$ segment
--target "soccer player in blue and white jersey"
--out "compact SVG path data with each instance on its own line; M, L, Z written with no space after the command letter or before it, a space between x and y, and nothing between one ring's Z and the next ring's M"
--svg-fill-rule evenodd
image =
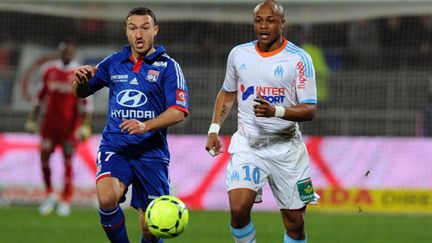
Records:
M233 136L228 150L232 156L227 169L227 183L231 216L231 231L236 243L256 242L254 225L251 220L251 211L254 203L262 200L262 187L268 182L280 210L285 228L284 243L306 242L306 234L304 228L304 217L306 205L316 203L318 196L314 192L309 170L309 159L306 147L302 139L297 122L313 120L317 107L315 76L311 58L305 51L283 38L282 31L285 23L283 7L275 1L267 0L257 5L254 10L254 30L259 40L234 47L229 55L224 83L215 101L212 123L208 132L207 150L212 156L219 155L221 146L218 133L236 98L238 105L238 130Z
M154 46L154 39L158 32L158 27L154 13L146 7L139 7L131 10L125 20L125 30L129 44L121 51L108 56L94 68L88 65L79 67L76 72L75 91L79 97L86 97L106 86L109 90L109 100L108 121L102 135L102 139L97 158L98 171L96 177L97 196L100 208L101 223L110 241L120 243L129 242L126 231L124 214L118 204L123 201L128 185L132 184L132 193L131 206L139 210L139 215L143 234L140 242L164 242L150 234L145 222L144 212L151 200L162 195L170 194L169 187L168 167L170 160L167 141L167 128L183 120L188 115L188 91L182 71L178 63L167 55L163 46Z

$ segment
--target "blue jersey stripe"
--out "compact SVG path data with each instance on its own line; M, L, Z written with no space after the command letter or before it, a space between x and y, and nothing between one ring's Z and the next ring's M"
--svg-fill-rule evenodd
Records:
M293 46L287 46L287 50L292 53L300 56L304 64L305 68L305 76L307 77L311 77L312 73L311 66L311 64L309 60L305 54L301 51L292 47Z
M306 104L304 103L311 104L317 104L317 100L315 99L301 99L300 102L300 104Z
M302 60L304 63L306 67L305 73L306 77L310 77L311 76L311 72L310 67L311 67L311 63L305 51L300 48L292 43L290 42L287 46L288 49L294 51L294 53L295 53L301 56Z
M308 54L303 50L290 42L285 49L286 50L291 53L296 54L300 56L305 66L305 76L308 77L312 77L313 75L312 62Z

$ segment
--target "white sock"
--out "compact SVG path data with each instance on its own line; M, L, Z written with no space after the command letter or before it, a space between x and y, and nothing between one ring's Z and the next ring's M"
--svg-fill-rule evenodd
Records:
M252 221L249 224L242 228L238 229L234 228L230 225L230 228L236 243L256 243L256 238L255 229L253 224Z
M307 243L307 235L306 238L303 240L295 240L290 237L287 233L285 233L284 238L284 243Z

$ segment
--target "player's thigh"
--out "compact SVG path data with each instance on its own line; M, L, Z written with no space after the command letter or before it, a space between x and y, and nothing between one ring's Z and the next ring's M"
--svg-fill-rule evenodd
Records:
M114 197L117 203L129 185L130 185L133 179L134 175L132 168L130 166L129 159L127 156L121 155L109 150L105 149L99 149L97 156L97 167L96 180L98 195L99 203L104 202L111 203Z
M306 147L302 141L294 141L274 146L275 151L279 151L279 153L273 157L273 161L269 165L270 174L269 179L269 184L273 194L280 209L300 209L302 208L311 201L315 199L315 195L310 177L309 166L309 159Z
M233 189L228 192L229 198L229 202L230 210L232 214L241 214L246 212L250 212L253 206L257 192L251 189L245 188L235 188L237 189Z
M141 159L139 160L133 160L132 165L134 176L132 183L132 193L131 206L137 209L141 209L145 211L147 207L153 199L163 195L170 195L170 182L168 172L168 163L158 160L154 161L147 159Z
M251 152L240 152L236 153L233 153L227 167L226 181L227 185L227 190L229 191L240 188L244 188L252 190L256 192L263 187L267 179L268 173L268 169L265 163L262 159Z

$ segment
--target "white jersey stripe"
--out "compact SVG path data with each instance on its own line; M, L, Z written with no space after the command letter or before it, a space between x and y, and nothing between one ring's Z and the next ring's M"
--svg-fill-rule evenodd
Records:
M181 70L179 64L173 59L171 58L169 59L173 61L176 72L177 82L177 88L183 90L185 89L185 81L184 76Z

